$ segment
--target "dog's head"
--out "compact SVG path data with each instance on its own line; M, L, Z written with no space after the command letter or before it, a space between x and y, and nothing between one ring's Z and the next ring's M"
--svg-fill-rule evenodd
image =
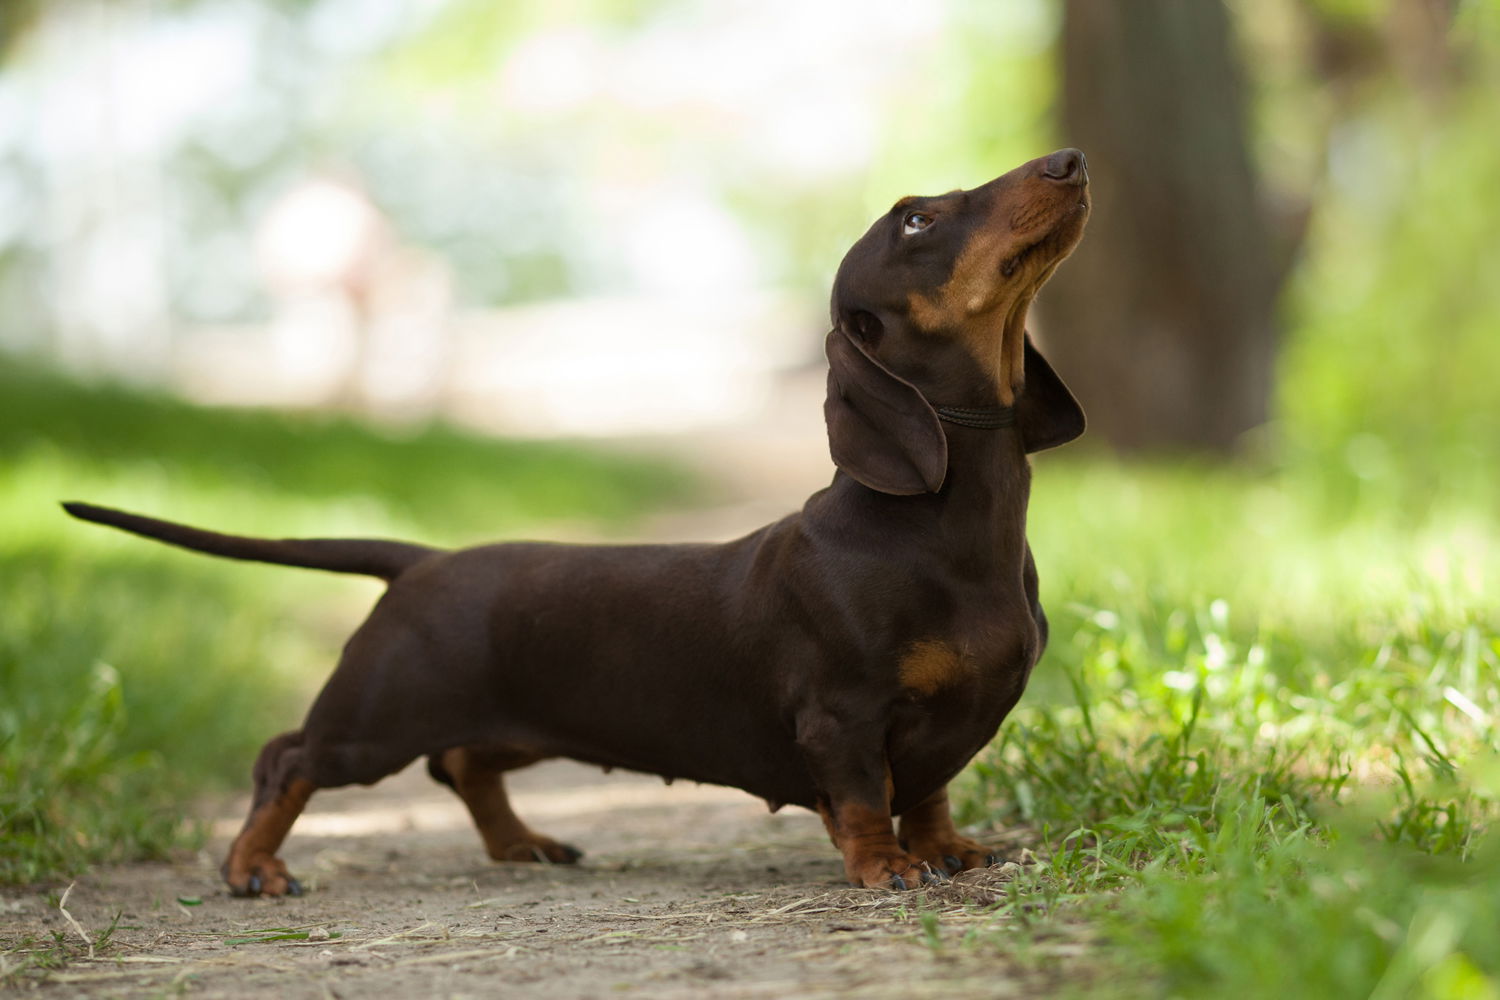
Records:
M902 198L851 247L835 278L831 306L833 326L827 344L830 368L827 416L833 459L841 469L869 487L896 495L938 491L946 474L948 444L932 402L969 407L1011 406L1027 452L1059 445L1083 433L1083 411L1025 334L1026 314L1038 290L1081 238L1090 207L1085 159L1079 150L1065 149L1027 163L977 188L935 196Z

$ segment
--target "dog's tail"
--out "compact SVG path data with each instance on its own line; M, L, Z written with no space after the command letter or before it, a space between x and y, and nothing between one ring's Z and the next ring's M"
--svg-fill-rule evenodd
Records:
M440 550L410 543L373 539L274 539L229 535L79 502L65 502L61 505L71 515L82 520L103 524L187 549L229 558L371 576L391 581L409 567Z

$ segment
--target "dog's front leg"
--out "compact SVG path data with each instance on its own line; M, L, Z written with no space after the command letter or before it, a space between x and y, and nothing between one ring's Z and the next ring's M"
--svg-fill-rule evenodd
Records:
M899 838L901 843L936 869L952 875L967 869L991 866L999 862L998 856L984 845L959 833L952 820L945 786L916 806L903 813L900 819Z
M842 854L849 883L861 887L906 889L943 880L922 859L904 850L896 838L890 804L894 788L884 750L885 734L883 725L851 723L846 713L820 710L803 714L798 720L797 739L818 791L818 809L832 841Z

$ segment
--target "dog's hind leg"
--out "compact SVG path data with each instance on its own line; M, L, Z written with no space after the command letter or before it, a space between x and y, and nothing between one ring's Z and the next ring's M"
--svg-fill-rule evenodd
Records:
M307 777L302 732L292 731L274 738L263 747L254 768L254 791L250 813L221 868L221 873L233 895L242 897L300 895L303 889L276 853L317 786Z
M220 871L235 896L266 896L301 895L302 887L276 853L315 790L357 784L369 785L401 770L418 755L402 745L345 739L335 742L320 742L312 735L320 730L312 726L281 734L264 745L253 770L254 790L250 812Z
M498 861L533 861L572 864L583 855L577 848L531 830L515 813L510 804L503 782L503 772L536 763L542 757L511 750L485 750L458 746L429 757L429 773L437 780L452 787L464 802L483 840L489 857Z

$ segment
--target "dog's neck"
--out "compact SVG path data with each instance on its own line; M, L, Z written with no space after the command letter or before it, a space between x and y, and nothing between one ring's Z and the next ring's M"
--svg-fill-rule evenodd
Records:
M1025 527L1032 472L1019 429L1013 426L997 428L978 428L952 423L944 423L949 452L947 475L941 492L933 497L937 506L937 523L948 548L963 561L978 566L999 563L1018 565L1026 550Z
M1020 566L1026 551L1025 528L1031 478L1030 465L1018 427L980 428L945 420L943 426L948 445L948 464L944 483L939 493L896 496L870 489L839 470L830 489L813 496L803 513L819 521L826 517L841 526L851 523L844 503L890 509L891 515L871 519L883 525L882 532L910 533L913 542L932 554L947 553L944 562L969 567L963 572L982 575L994 572L997 565ZM998 415L1004 408L986 408Z
M976 426L972 423L944 420L944 430L948 448L948 467L944 485L938 496L960 493L971 503L977 498L972 494L979 492L991 496L996 502L1025 504L1030 478L1030 465L1019 428L1015 426L1014 411L1006 406L983 410L984 418L975 423L986 423L991 419L1004 422L1003 426Z
M993 430L1015 426L1016 420L1014 406L976 407L947 406L934 404L934 409L940 420L959 426L983 430Z

